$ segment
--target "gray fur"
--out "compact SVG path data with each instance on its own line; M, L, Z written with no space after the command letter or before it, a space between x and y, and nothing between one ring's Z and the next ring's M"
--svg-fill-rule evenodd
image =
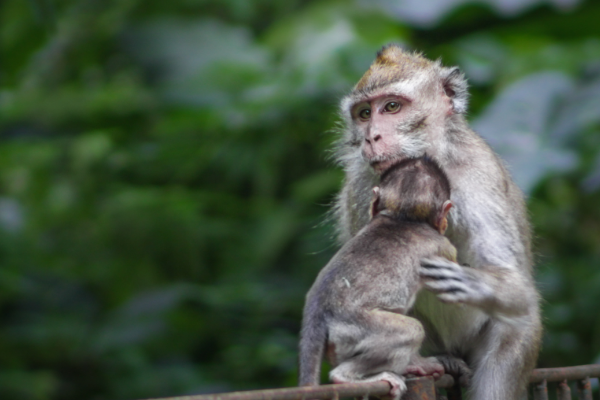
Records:
M415 156L414 151L405 150L402 144L408 134L397 121L425 113L428 117L425 128L418 134L427 144L422 150L437 160L448 175L452 188L452 201L455 206L450 212L447 236L458 250L458 263L434 257L423 260L420 272L427 290L419 294L413 314L426 326L426 346L431 354L449 354L462 357L474 370L470 396L474 399L515 400L521 397L537 358L542 328L539 313L539 298L532 275L531 234L523 195L511 179L501 160L479 136L469 128L464 116L467 106L467 83L458 70L421 58L415 61L415 54L405 57L400 49L389 50L385 61L380 54L361 82L361 90L356 89L342 101L342 115L346 127L338 146L339 161L346 173L345 184L339 196L335 212L339 222L339 238L342 243L353 237L368 221L368 194L378 177L368 163L382 159L396 160ZM372 158L365 158L365 137L376 120L360 123L353 120L347 110L355 104L386 96L388 94L408 96L411 100L394 118L395 133L386 139L395 145L375 152ZM401 64L402 68L390 67L395 63ZM377 88L370 92L363 88ZM378 79L387 84L378 84Z

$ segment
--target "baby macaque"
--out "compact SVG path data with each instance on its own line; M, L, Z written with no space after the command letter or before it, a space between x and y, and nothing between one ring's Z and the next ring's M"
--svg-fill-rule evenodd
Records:
M303 318L300 345L300 386L319 385L322 357L326 357L332 366L329 378L335 383L351 383L383 380L389 382L392 388L390 395L397 399L407 389L402 374L442 376L444 367L434 358L421 358L418 352L425 335L423 326L418 320L407 315L414 303L421 286L419 274L421 259L438 256L456 262L456 249L444 235L447 225L447 214L452 206L448 179L438 164L428 157L424 156L416 159L405 159L388 169L382 174L379 187L374 187L370 222L342 247L320 273L307 295Z

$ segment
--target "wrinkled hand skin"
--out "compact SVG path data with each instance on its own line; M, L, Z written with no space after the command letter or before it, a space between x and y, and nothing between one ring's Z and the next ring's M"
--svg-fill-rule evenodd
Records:
M449 355L442 355L435 357L437 361L443 365L446 374L450 375L463 387L469 387L473 373L466 363L466 362L459 358Z
M477 272L467 267L464 267L443 257L431 257L421 261L420 275L425 288L435 293L440 300L445 303L462 303L480 306L483 305L492 298L493 292L490 287L480 280L476 275Z

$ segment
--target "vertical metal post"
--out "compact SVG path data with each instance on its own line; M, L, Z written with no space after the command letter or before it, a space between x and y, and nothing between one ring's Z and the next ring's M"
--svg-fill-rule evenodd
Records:
M567 380L562 380L557 386L557 400L571 400L571 390L568 384Z
M406 381L408 391L402 396L402 400L436 400L435 388L434 383L434 379L430 376L408 379Z
M581 400L593 400L592 398L592 394L591 383L589 377L586 378L578 381L577 382L577 386L578 398Z
M533 390L534 400L548 400L548 398L547 383L545 379L540 382L534 385Z
M448 400L462 400L462 390L457 379L455 381L453 386L446 389L446 392Z

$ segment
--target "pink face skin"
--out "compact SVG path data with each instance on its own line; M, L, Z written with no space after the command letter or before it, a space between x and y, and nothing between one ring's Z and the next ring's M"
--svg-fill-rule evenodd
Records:
M431 156L436 157L441 155L432 153L444 147L446 120L453 112L451 100L444 91L441 85L425 83L417 83L411 88L398 87L385 89L374 93L369 97L354 103L350 109L351 118L357 129L361 140L361 152L363 157L371 166L376 173L380 174L396 162L405 158L422 156L426 152ZM430 143L436 143L439 145L431 147Z
M388 156L397 153L396 149L398 145L396 138L397 134L397 128L403 121L405 112L402 111L411 101L403 97L391 95L383 95L359 103L354 106L351 111L352 116L359 129L364 134L364 140L362 144L362 148L363 156L370 161L372 166L379 174L395 161Z

